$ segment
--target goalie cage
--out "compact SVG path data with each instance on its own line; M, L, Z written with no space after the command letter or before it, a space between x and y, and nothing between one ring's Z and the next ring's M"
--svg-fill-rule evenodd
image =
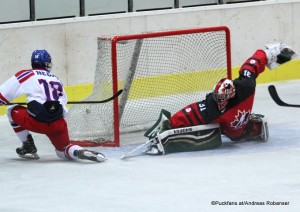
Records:
M110 97L120 89L124 92L117 98L110 102L103 104L96 104L74 105L70 107L67 119L71 141L82 146L120 146L120 133L145 130L152 126L161 110L165 109L173 113L182 108L186 105L204 98L206 94L212 90L214 85L222 78L226 77L231 78L230 30L225 26L202 28L130 35L114 36L106 38L98 38L98 51L93 91L86 100L100 100Z

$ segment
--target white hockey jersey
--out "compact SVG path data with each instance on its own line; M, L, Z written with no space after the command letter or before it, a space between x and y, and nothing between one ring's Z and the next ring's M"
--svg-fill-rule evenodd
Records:
M28 70L21 70L11 77L0 86L0 104L6 104L10 102L16 98L22 95L26 95L26 102L28 103L34 100L42 104L48 101L59 101L63 107L64 113L64 117L67 115L68 111L66 106L67 102L67 97L62 83L59 78L50 72L42 69L32 69Z

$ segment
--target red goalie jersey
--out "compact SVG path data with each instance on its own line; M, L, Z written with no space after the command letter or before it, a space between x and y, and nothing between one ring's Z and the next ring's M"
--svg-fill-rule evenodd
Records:
M178 128L213 123L219 123L220 125L221 133L233 140L237 140L240 139L248 123L252 109L254 100L256 83L256 78L264 71L267 64L267 54L262 50L257 50L242 66L239 72L239 77L232 82L234 90L234 94L223 108L220 107L221 100L218 104L214 96L214 92L208 94L204 100L190 104L176 113L169 119L171 128Z

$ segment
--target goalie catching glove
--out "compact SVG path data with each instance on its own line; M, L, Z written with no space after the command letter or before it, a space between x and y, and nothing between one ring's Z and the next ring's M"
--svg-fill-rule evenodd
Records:
M285 63L295 58L297 54L296 53L292 48L285 44L279 43L272 43L274 44L269 44L265 45L264 50L268 59L267 66L270 70L274 69L280 65Z

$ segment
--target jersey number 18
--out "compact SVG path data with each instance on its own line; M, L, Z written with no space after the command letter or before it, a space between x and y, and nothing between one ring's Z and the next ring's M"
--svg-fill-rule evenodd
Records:
M44 79L38 79L39 83L43 85L46 97L47 97L47 101L51 101L55 100L56 101L58 100L61 95L62 97L63 88L61 83L56 81L52 81L48 82Z

